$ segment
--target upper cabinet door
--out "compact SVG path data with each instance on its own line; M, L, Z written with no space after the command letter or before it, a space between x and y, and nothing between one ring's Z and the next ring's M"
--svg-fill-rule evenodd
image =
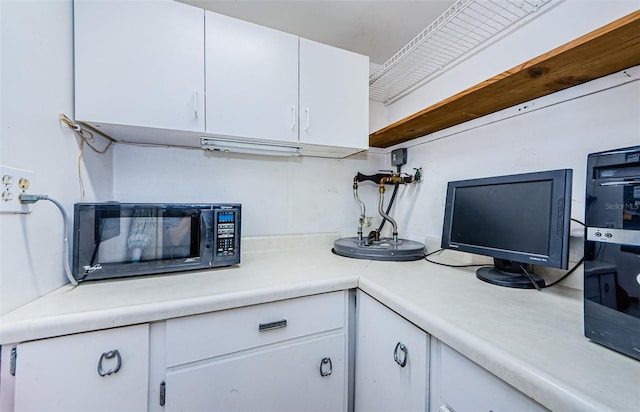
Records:
M304 143L364 149L368 149L368 57L301 38L300 43L300 142Z
M293 35L214 13L206 11L206 76L207 98L206 130L208 134L263 140L290 141L298 141L297 107L298 95L298 37Z
M75 119L96 123L107 123L199 132L204 132L204 10L169 0L116 2L110 1L76 1L74 5L75 68Z

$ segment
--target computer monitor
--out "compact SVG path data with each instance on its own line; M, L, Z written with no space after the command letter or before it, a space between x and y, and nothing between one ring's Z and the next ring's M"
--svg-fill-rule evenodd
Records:
M572 175L572 169L564 169L449 182L447 189L442 241L442 248L451 249L494 257L494 266L477 269L476 275L480 279L497 285L518 288L544 287L544 280L530 271L530 264L555 268L566 269L568 264Z

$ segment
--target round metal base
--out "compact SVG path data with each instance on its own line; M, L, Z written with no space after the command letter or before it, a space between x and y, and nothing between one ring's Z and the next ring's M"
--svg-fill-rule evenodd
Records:
M400 239L396 242L389 238L385 238L365 244L365 241L360 241L355 237L337 239L334 243L333 253L342 256L361 259L388 261L410 261L422 259L425 255L425 249L424 244L410 240Z

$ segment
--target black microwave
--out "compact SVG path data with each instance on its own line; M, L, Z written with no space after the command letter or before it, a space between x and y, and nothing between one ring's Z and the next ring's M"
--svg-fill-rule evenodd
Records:
M240 238L241 204L172 204L107 202L103 203L76 203L74 209L73 262L72 272L77 281L95 280L228 266L240 263Z

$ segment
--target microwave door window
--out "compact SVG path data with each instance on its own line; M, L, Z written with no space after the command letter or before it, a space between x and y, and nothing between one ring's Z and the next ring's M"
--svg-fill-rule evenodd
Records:
M166 259L171 259L186 258L190 256L191 248L190 236L191 230L191 217L165 217L163 220L163 257Z
M111 263L132 263L158 259L158 214L156 209L136 209L127 213L123 213L123 217L105 219L104 228L111 228L107 231L100 233L98 252L98 263L104 264ZM112 235L117 232L117 236Z
M178 211L166 210L163 219L163 243L163 259L177 259L196 258L200 256L200 222L201 214L199 210L182 210Z
M101 243L106 240L118 236L120 233L120 225L119 221L120 211L120 206L116 206L103 209L95 209L94 226L94 233L93 250L92 252L89 266L93 266L95 264L98 257L98 253Z
M92 263L108 264L121 263L136 263L190 258L199 256L200 248L200 213L192 211L165 211L155 208L137 208L118 218L105 219L103 227L112 229L104 231L96 248L97 256L97 261Z
M126 244L126 261L136 263L141 261L154 260L157 258L158 243L158 209L135 209L131 218L128 233Z
M104 236L103 232L99 233L99 240L97 262L92 261L92 266L96 263L102 264L115 263L121 263L126 261L126 241L130 226L131 226L131 218L125 217L119 218L110 218L104 219L103 227L117 227L118 231L118 236Z

